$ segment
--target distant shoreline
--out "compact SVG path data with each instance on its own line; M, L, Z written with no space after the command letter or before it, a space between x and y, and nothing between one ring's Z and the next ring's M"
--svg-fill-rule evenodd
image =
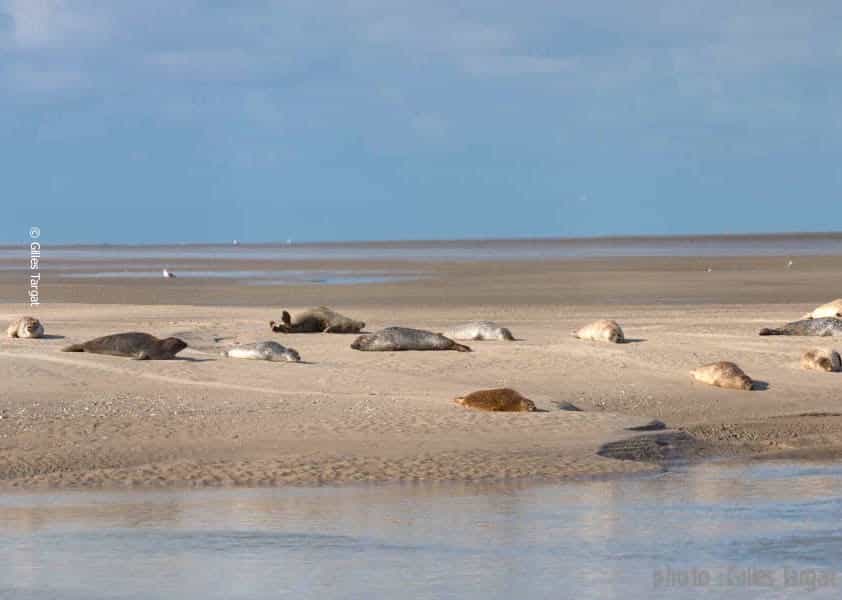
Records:
M288 245L285 241L239 241L237 245L243 247L284 247L288 246L323 247L424 247L432 244L450 246L483 246L493 244L575 244L648 243L686 241L700 241L704 242L721 240L734 241L767 241L800 239L819 240L835 240L842 241L842 232L838 231L824 232L727 233L719 234L659 234L637 235L600 235L576 237L518 236L514 237L415 239L404 240L294 241ZM50 244L53 248L95 249L100 248L159 248L182 247L230 247L234 245L232 241L172 242L134 242L124 243L102 242L65 242ZM0 243L0 249L20 248L21 242L5 241Z

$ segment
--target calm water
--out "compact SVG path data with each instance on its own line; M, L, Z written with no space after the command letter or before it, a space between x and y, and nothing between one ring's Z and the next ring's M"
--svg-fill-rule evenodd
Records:
M91 246L52 246L47 236L40 238L44 260L62 260L85 261L154 259L161 261L185 259L244 260L405 260L409 261L450 260L531 260L547 258L673 256L759 256L842 255L842 233L834 234L783 234L779 235L634 238L549 239L358 243L284 244L241 244L142 246L99 245ZM29 254L29 239L17 246L0 246L0 260L13 260Z
M187 600L255 598L686 598L840 598L842 592L842 466L830 464L777 464L742 466L703 465L648 478L533 486L444 484L331 488L96 493L82 492L0 496L0 598L179 598Z

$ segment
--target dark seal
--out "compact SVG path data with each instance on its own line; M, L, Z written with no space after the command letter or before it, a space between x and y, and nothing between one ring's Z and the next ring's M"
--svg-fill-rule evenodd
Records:
M293 319L288 311L284 310L282 314L282 323L270 321L271 330L277 333L358 333L365 328L365 323L349 318L326 307L318 307L301 312Z
M138 360L161 360L174 358L177 353L187 347L187 343L180 339L172 337L163 340L149 334L136 332L129 332L104 336L79 344L75 344L62 349L65 352L84 352L134 358Z
M470 348L440 334L422 330L400 327L388 327L372 334L363 335L357 338L351 345L352 349L363 351L396 351L417 350L421 351L444 350L452 350L462 352L471 352Z

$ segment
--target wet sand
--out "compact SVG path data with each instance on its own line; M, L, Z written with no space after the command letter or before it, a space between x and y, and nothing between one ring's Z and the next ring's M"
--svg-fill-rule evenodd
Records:
M168 280L63 280L44 271L41 307L29 310L18 272L0 272L0 318L33 313L43 320L52 339L0 341L0 487L267 485L422 480L557 479L650 471L658 465L598 455L605 444L642 435L628 430L656 418L699 439L699 453L732 455L833 454L842 449L841 375L802 371L797 364L802 350L833 345L830 339L757 337L758 328L794 320L817 305L841 295L839 257L799 257L794 269L785 269L786 257L586 259L581 260L421 263L429 277L415 281L355 286L251 286L222 281ZM322 303L368 323L368 331L395 324L437 330L471 319L492 319L511 327L519 342L473 342L474 353L437 352L363 353L350 350L353 335L280 335L269 332L268 321L279 317L281 308L295 310ZM192 346L176 361L138 361L104 356L60 353L61 346L110 333L135 330L182 337ZM497 385L514 387L547 412L510 414L476 413L453 404L452 397ZM691 382L688 370L714 360L733 360L767 389L752 392L728 391ZM224 359L217 352L233 343L275 339L298 350L307 364L284 364ZM584 342L569 337L572 328L600 317L620 321L632 343L613 345ZM405 261L381 261L378 268L406 271ZM556 402L573 402L584 412L558 411ZM350 269L372 266L339 261ZM335 260L312 266L335 269ZM267 267L246 261L244 267Z

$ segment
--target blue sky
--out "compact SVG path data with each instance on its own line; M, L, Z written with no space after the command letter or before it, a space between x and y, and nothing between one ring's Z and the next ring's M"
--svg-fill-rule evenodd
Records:
M842 4L831 2L720 1L688 2L441 1L263 2L167 0L0 0L0 153L1 241L25 241L30 225L41 226L44 242L116 242L321 240L806 231L842 230L842 35Z

